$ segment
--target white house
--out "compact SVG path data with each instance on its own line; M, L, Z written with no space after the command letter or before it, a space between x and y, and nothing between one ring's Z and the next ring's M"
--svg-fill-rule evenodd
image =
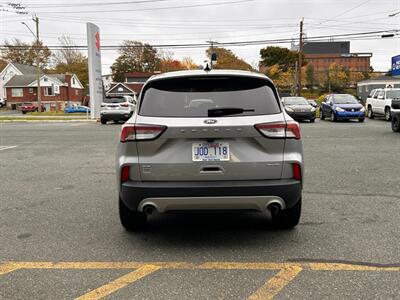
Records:
M37 71L36 67L17 63L9 63L0 73L0 98L6 98L5 84L15 75L35 75Z

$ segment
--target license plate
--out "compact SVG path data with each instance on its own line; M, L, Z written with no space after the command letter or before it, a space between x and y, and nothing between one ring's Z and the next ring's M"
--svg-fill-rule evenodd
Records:
M229 161L230 156L229 149L229 143L220 143L216 142L214 143L192 143L192 160L195 161Z

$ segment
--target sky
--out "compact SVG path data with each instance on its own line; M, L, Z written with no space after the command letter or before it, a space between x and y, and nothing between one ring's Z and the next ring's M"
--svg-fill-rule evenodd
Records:
M27 15L18 15L6 4L13 0L0 0L0 45L5 40L20 39L27 42L32 42L33 36L21 22L26 22L33 31L35 23L31 19L32 14L36 14L40 20L40 35L45 44L51 46L58 46L58 37L65 35L70 36L77 45L86 45L86 22L92 22L100 27L102 45L118 45L124 40L136 40L155 45L188 44L198 43L205 44L209 39L220 43L231 42L260 41L282 39L299 40L299 22L303 17L305 37L310 39L317 36L327 36L326 40L348 40L344 38L329 36L377 31L400 31L400 14L389 18L389 15L400 11L400 0L222 0L67 0L22 0L14 1L26 7ZM351 40L351 52L373 52L371 63L374 69L378 71L390 70L391 57L400 53L400 35L393 38L382 38L380 32L370 36ZM269 45L265 44L255 45L233 46L227 47L238 56L254 66L258 66L260 49ZM162 50L172 52L175 58L191 57L197 64L203 64L206 57L204 48L166 49ZM110 66L118 55L117 50L102 50L103 75L110 73ZM290 48L291 43L281 43L275 45Z

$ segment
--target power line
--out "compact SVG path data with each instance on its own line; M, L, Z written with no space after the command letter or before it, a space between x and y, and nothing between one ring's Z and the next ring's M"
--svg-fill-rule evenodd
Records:
M307 38L306 41L320 41L326 39L338 38L355 39L365 38L366 39L372 38L376 39L380 38L380 34L390 32L396 33L397 36L400 29L394 29L392 30L387 30L364 32L343 34L331 35L325 35L310 37ZM290 43L292 40L292 38L287 38L283 39L258 40L248 41L219 42L218 43L219 45L224 46L235 46L258 45L276 43ZM189 44L154 44L150 46L157 48L202 48L210 46L206 43L193 43ZM101 48L104 50L113 50L123 48L140 48L144 45L133 46L113 45L103 45ZM59 49L87 49L87 45L78 45L76 46L46 46L50 49L58 50ZM25 46L0 45L0 49L14 48L19 49L25 49L31 47Z
M217 6L231 4L235 4L251 2L258 1L256 0L239 0L235 1L231 1L212 3L201 4L183 5L178 6L156 7L151 8L129 9L120 9L102 10L80 11L82 10L76 11L66 11L62 13L68 14L72 14L93 13L100 13L123 12L131 12L144 11L167 10L175 9L190 8L202 7ZM39 11L36 13L45 14L60 13L60 11Z

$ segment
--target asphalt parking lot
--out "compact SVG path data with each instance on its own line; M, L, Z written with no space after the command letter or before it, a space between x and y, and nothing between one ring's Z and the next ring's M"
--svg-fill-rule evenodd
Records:
M317 120L315 124L302 123L306 167L303 202L304 206L301 222L296 229L287 231L273 229L262 214L231 214L151 215L148 231L138 234L126 233L119 224L114 171L114 156L120 125L101 126L97 124L74 123L38 124L0 124L0 299L284 299L399 299L400 265L400 198L399 165L400 135L392 132L389 123L382 120L368 120L364 123L352 122L331 123Z

